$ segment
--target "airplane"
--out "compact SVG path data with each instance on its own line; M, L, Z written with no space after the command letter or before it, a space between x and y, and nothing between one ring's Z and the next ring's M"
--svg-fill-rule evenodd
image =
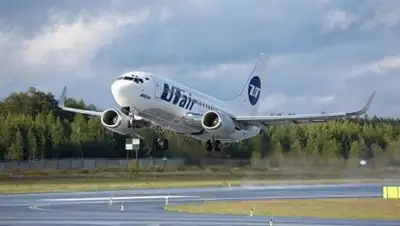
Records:
M111 92L120 109L108 109L104 111L94 111L71 108L65 106L67 87L64 87L57 105L65 111L100 117L102 125L107 129L116 133L134 136L136 128L151 128L155 127L162 128L205 142L207 152L220 152L222 145L247 139L255 136L270 125L279 124L321 123L337 119L347 119L360 116L367 112L375 95L375 90L362 109L352 112L348 112L290 115L259 115L260 96L263 90L261 85L265 85L269 58L261 54L254 66L245 84L236 97L223 101L167 78L144 71L134 71L121 74L111 85ZM167 139L161 136L154 138L153 142L157 149L168 150L169 144Z

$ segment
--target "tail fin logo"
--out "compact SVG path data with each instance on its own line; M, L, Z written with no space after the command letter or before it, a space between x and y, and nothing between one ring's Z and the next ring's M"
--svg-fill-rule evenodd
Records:
M250 102L253 106L257 104L261 91L261 81L259 77L258 76L254 76L251 80L249 84L248 90L248 94L249 100Z

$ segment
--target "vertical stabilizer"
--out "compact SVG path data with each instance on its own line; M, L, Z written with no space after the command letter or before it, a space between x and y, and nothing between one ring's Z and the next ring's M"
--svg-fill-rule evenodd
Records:
M232 106L232 108L237 108L246 113L250 115L257 115L259 111L259 107L260 97L262 93L262 86L265 85L266 75L267 70L269 61L269 58L261 54L252 71L247 81L238 96L232 99L225 101L228 106Z

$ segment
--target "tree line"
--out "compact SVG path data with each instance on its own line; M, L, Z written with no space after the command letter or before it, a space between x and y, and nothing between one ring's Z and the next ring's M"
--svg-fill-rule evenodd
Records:
M57 107L57 102L53 95L31 88L26 92L13 93L0 102L0 160L31 160L49 158L75 158L79 157L88 158L100 157L107 158L126 158L125 141L126 137L109 131L102 127L99 117L92 117L63 111ZM326 160L359 158L368 159L378 156L386 156L390 164L395 165L400 163L400 120L391 118L366 117L352 120L337 120L319 124L287 125L276 125L268 127L256 137L226 146L222 152L225 158L253 158L257 159L270 158L280 159L288 157L297 158L317 158ZM190 138L167 131L158 131L150 129L140 129L140 133L143 137L139 152L139 157L183 157L194 160L204 158L207 154L203 143ZM152 138L160 133L168 139L171 147L168 153L152 149ZM83 109L98 110L95 105L88 105L84 101L70 98L65 101L66 106Z

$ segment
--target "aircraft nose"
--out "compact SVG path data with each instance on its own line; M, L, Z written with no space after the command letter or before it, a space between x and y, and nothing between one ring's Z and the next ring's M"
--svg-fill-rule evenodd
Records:
M111 91L113 96L115 100L119 106L125 107L129 106L128 98L129 94L128 95L129 90L128 88L130 84L128 81L121 80L117 80L116 82L115 80L111 86Z

